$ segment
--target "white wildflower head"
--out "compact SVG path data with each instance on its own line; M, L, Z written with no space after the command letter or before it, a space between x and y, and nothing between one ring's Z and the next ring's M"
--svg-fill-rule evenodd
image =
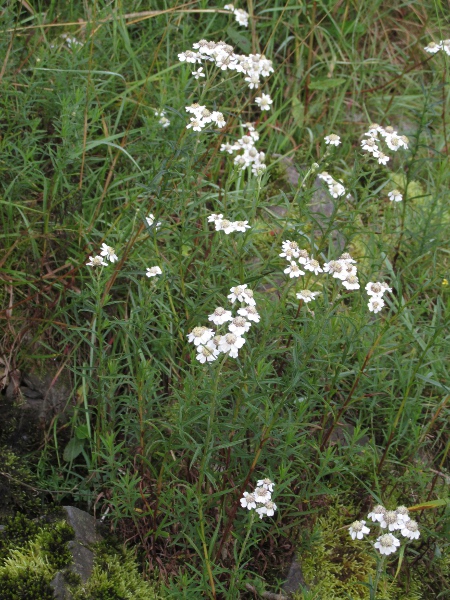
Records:
M402 523L401 530L401 534L405 537L412 539L417 539L420 537L420 533L417 522L414 520L410 519L407 521Z
M257 482L257 486L265 489L272 493L275 483L273 482L268 478L263 478L265 479L259 480Z
M146 275L148 278L163 274L162 273L162 271L160 267L158 266L154 266L150 268L146 268Z
M318 261L312 258L311 258L305 262L304 267L305 269L310 271L317 275L323 271Z
M318 292L313 292L307 289L296 294L296 296L299 300L303 300L306 303L308 303L315 299L315 297L320 293Z
M203 73L203 67L199 67L197 70L192 72L192 76L197 80L200 78L205 77L205 73Z
M226 310L222 307L217 307L212 314L208 315L208 320L212 322L217 325L221 325L233 319L231 311Z
M386 528L390 531L394 531L400 529L403 522L399 517L396 511L386 511L383 515L382 519L380 521L380 525L382 528Z
M100 255L106 257L111 263L115 262L119 259L118 258L113 247L108 246L107 244L103 243L102 246L101 250Z
M271 98L269 94L265 94L263 93L262 92L261 97L256 97L255 100L256 104L260 107L261 110L270 110L272 103L273 105L273 101Z
M355 275L350 275L342 282L344 287L349 290L355 290L360 288L359 280L357 276Z
M402 505L397 507L396 511L399 521L401 520L401 521L405 522L410 520L408 508Z
M369 311L375 313L375 314L381 311L381 309L385 306L385 302L384 301L381 297L377 296L372 296L369 301L368 304Z
M243 300L242 301L248 305L251 306L255 307L256 306L256 302L254 298L254 294L253 290L249 289L246 288L243 293L242 296L243 296Z
M372 520L374 522L381 522L381 521L383 517L386 512L386 509L381 505L376 505L368 515L368 518Z
M198 326L193 329L187 336L189 342L193 342L195 346L206 345L209 340L214 336L213 330L203 326Z
M326 136L325 136L324 140L327 145L332 145L337 146L341 144L340 136L334 134L330 134Z
M400 541L396 537L391 534L384 534L378 538L374 545L375 549L376 547L382 555L388 555L395 552L400 545Z
M265 516L273 516L277 508L276 504L270 500L263 505L256 508L256 512L260 516L261 520Z
M241 505L243 508L247 508L248 510L255 509L256 507L256 502L255 495L247 492L244 492L243 496L240 500Z
M425 51L429 53L434 54L438 52L442 49L442 44L441 42L437 43L433 42L430 42L424 49Z
M230 301L233 305L235 301L244 302L244 294L247 287L247 284L241 284L241 285L233 287L230 290L231 293L227 296L230 300Z
M363 539L364 535L370 534L370 529L365 525L366 521L363 520L359 521L358 520L353 522L349 529L350 534L353 540L358 539Z
M240 336L249 331L250 327L251 327L251 323L242 316L238 316L231 320L228 326L229 331L234 334Z
M89 255L89 262L85 265L94 267L107 266L108 263L104 261L103 257L101 255L97 255L93 257Z
M242 308L238 309L238 314L242 316L247 318L250 322L251 321L258 323L259 322L261 317L254 306L249 305Z
M233 333L229 333L222 336L218 348L220 352L224 353L228 353L230 357L235 358L238 356L238 352L241 347L245 344L245 339L242 337Z
M295 261L291 261L290 265L285 269L284 268L284 273L289 274L290 279L291 278L298 277L305 274L305 272L301 270L299 266Z
M198 345L197 348L198 353L196 357L198 361L202 363L215 361L219 354L219 350L213 346L208 342L208 345Z
M391 201L399 202L402 201L403 197L401 193L398 190L394 189L388 193L388 196Z
M148 226L151 227L154 225L155 223L155 231L156 229L157 231L160 227L162 223L159 221L156 222L156 225L155 222L155 217L151 212L148 217L145 218L146 221Z

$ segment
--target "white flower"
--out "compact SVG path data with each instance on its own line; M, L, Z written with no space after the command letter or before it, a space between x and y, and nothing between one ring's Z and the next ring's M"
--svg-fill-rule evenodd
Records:
M351 290L359 289L360 287L359 281L357 276L355 275L350 275L344 280L343 281L343 285L346 289Z
M203 345L198 345L197 348L198 353L196 357L198 361L202 363L215 361L219 354L219 350L215 348L208 345L207 346Z
M366 293L370 296L375 296L380 297L384 294L384 289L381 283L379 282L369 282L365 287Z
M234 318L228 326L229 331L234 334L241 337L244 333L248 332L252 324L242 316L239 316Z
M400 520L404 522L406 522L410 520L408 508L402 505L397 507L396 512L400 523Z
M252 73L252 74L246 77L245 76L245 80L248 84L249 89L257 89L259 86L259 74L257 73Z
M271 491L268 487L264 486L260 486L256 487L253 493L254 493L255 499L257 504L264 504L269 501L271 500Z
M344 253L340 256L339 260L341 261L345 261L346 263L355 264L356 264L356 260L353 259L349 253Z
M276 504L270 500L263 505L263 506L256 508L256 511L259 515L261 519L265 516L263 515L269 516L273 516L277 508Z
M243 496L240 500L241 506L250 510L256 508L256 503L254 494L249 494L248 492L244 492Z
M102 243L102 249L100 253L101 256L107 257L112 263L118 260L118 258L116 254L115 255L115 250L114 248L109 246L104 243Z
M244 294L247 287L247 284L241 284L241 285L233 287L230 290L231 294L227 296L232 304L237 300L240 302L244 302Z
M376 123L375 123L370 124L368 131L363 135L366 135L373 138L377 138L378 134L382 128L381 129L380 125Z
M340 137L340 136L333 134L328 134L324 139L326 144L328 145L332 145L337 146L341 144Z
M226 144L222 144L220 148L220 151L224 151L230 154L233 154L234 151L236 151L236 149L233 145L229 143L224 143Z
M257 482L257 486L265 489L269 491L269 492L273 492L273 488L275 484L275 483L270 480L269 478L264 478L266 479L258 480Z
M211 115L212 120L214 121L219 128L222 128L226 126L226 122L224 117L222 113L218 111L214 111Z
M158 266L153 266L155 267L147 268L146 269L146 275L148 278L163 274L162 273L162 271L160 267Z
M438 44L437 44L433 42L430 42L428 46L424 48L425 51L429 53L434 54L438 52L438 51L442 49L442 45L440 41Z
M386 513L386 509L382 506L380 505L376 505L373 509L368 515L368 518L372 519L373 522L381 522L385 513Z
M158 122L163 128L166 128L170 126L170 120L164 116L160 118Z
M288 248L278 255L281 257L285 257L289 262L292 262L294 258L298 258L299 256L299 251L295 249L291 248Z
M186 51L181 53L180 54L179 52L178 57L181 62L193 63L194 64L197 62L201 62L201 58L199 54L191 51Z
M205 77L205 73L203 73L203 67L199 67L197 70L192 72L193 77L197 80L201 77Z
M254 295L253 290L249 289L245 289L243 293L243 302L250 306L256 306L256 303L254 299Z
M204 105L200 105L197 103L193 103L192 105L188 106L185 107L186 112L196 115L200 115L201 112L206 108Z
M217 325L221 325L233 319L231 311L226 310L222 307L217 307L212 314L208 315L208 320L212 322Z
M364 535L370 533L370 529L369 528L365 526L366 521L362 520L361 521L355 520L349 528L349 531L351 536L354 541L355 538L359 539L363 539Z
M255 103L259 105L261 110L270 110L272 103L273 105L273 101L271 98L269 94L266 94L262 93L261 97L256 97L255 99Z
M320 266L319 262L316 260L311 258L305 263L304 268L309 271L314 272L315 276L319 274L319 272L323 272L323 270Z
M155 217L151 212L148 217L145 218L147 223L149 227L152 227L154 223L155 219ZM158 221L155 226L155 229L158 230L161 225L161 223L162 222Z
M325 171L319 174L318 173L318 178L322 179L324 181L328 184L330 185L334 183L334 179L328 174L329 173Z
M235 231L235 223L230 221L226 219L223 219L223 220L215 222L216 230L221 230L225 232L225 234L229 235L230 233Z
M417 522L414 520L410 519L410 520L402 523L401 532L401 533L404 537L408 537L410 539L417 539L421 536L419 531Z
M385 141L387 145L391 150L396 151L400 148L404 146L404 142L402 138L395 134L394 135L390 135L386 136Z
M191 128L195 131L200 131L204 128L205 124L203 120L198 118L194 117L190 118L190 123L186 126L188 129Z
M377 153L373 155L377 158L379 164L386 165L387 163L390 159L390 157L386 155L382 152L377 152Z
M333 198L337 198L343 196L346 192L344 187L341 183L337 182L335 182L329 185L329 191Z
M381 297L377 296L372 296L369 301L368 304L369 311L376 313L380 312L383 307L385 306L385 302L384 301Z
M248 26L248 24L249 14L245 11L241 9L235 9L234 11L235 19L239 25L246 27Z
M442 49L446 54L450 56L450 39L445 39L447 40L442 40L440 43L442 47Z
M380 521L380 526L383 528L388 528L390 532L401 528L403 521L404 520L400 519L396 511L386 511Z
M240 316L246 317L249 321L253 321L257 323L259 322L261 317L254 306L247 306L242 308L241 308L237 311Z
M400 546L400 541L394 536L390 534L386 534L379 537L374 545L374 547L378 549L381 555L382 554L388 555L396 551L397 547Z
M305 274L300 268L296 262L292 261L289 267L287 267L284 271L284 273L289 274L290 279L291 278L298 277Z
M388 291L392 293L392 288L389 287L387 283L383 282L381 282L381 285L384 289L384 291Z
M220 222L223 218L223 214L218 214L212 213L212 214L208 216L208 222Z
M315 299L315 296L319 294L319 292L312 292L309 290L303 290L295 295L298 299L302 300L306 303L307 303Z
M402 201L403 197L401 193L397 190L395 189L388 193L388 196L391 201L399 202Z
M202 345L206 345L209 340L214 336L213 330L202 326L198 326L193 329L187 336L189 342L193 342L195 346Z
M248 221L237 221L233 223L235 230L234 228L235 231L244 232L248 229L251 228L248 224Z
M95 267L102 266L106 266L109 264L103 260L102 256L98 255L93 257L89 255L89 262L85 265Z
M238 355L238 350L245 344L245 339L239 336L232 333L227 334L222 336L219 345L219 351L223 353L229 353L229 356L236 358Z
M362 149L371 153L377 153L379 150L378 146L375 139L371 137L368 139L364 139L361 143Z
M224 6L224 10L228 10L229 11L234 12L234 5L232 4L228 4Z
M395 135L397 134L397 132L393 127L389 126L385 127L386 128L380 127L379 130L380 134L385 138L388 136Z

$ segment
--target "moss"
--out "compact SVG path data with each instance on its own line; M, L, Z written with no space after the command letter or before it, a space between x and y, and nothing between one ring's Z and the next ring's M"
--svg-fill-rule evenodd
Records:
M13 517L7 518L6 527L0 539L0 586L2 600L45 600L54 597L50 582L58 570L68 565L72 558L66 543L73 538L73 529L63 521L41 525L20 513Z
M118 553L108 548L106 544L99 544L95 550L95 561L93 573L86 585L71 589L74 600L158 600L162 598L156 585L144 580L138 570L136 561L131 552L123 549Z
M8 448L4 446L0 446L0 515L11 515L17 512L25 513L31 516L37 516L41 508L41 500L38 493L32 490L36 485L36 479L26 464L23 458L18 456Z
M305 579L315 598L339 600L348 600L367 599L369 595L369 582L375 579L377 563L375 553L369 540L352 540L348 532L349 514L358 514L358 510L353 506L338 504L329 508L327 516L319 519L316 524L315 533L310 541L310 547L301 553L300 560ZM387 576L381 578L377 594L377 600L422 600L428 596L424 595L426 573L426 569L415 568L408 573L408 582L402 580L402 572L398 579L394 579L395 570L388 570ZM306 597L298 593L295 598L299 600Z

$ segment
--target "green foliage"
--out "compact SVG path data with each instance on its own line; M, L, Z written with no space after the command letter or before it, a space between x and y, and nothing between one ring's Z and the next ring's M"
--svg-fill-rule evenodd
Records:
M69 423L55 415L39 455L40 486L52 490L58 502L65 498L92 507L138 542L144 563L165 557L168 594L175 599L199 596L237 598L255 577L277 590L282 576L284 543L317 521L327 528L330 499L350 493L356 507L387 498L412 503L444 495L449 449L445 431L448 420L448 326L449 318L448 255L448 59L443 52L431 58L421 50L432 39L441 39L444 21L440 4L368 2L253 2L250 29L238 28L232 17L202 0L191 5L157 2L151 15L141 0L124 3L37 2L31 4L9 2L1 14L0 137L0 218L6 288L1 292L5 353L20 370L37 361L54 360L71 372L73 381ZM261 321L252 327L237 360L200 365L186 337L193 327L205 323L216 306L229 307L227 293L238 282L253 288ZM218 40L223 34L241 52L263 53L274 62L275 74L258 90L250 90L240 77L208 67L208 78L197 83L176 56L201 38ZM284 239L295 240L323 264L348 249L358 262L361 290L349 293L330 276L287 279L279 247ZM245 121L255 121L269 170L259 179L237 169L220 144L240 138ZM393 126L410 138L410 149L393 155L387 168L362 155L359 141L371 121ZM240 508L239 496L265 474L276 482L274 498L279 508L273 519L256 520L247 546L248 513ZM185 106L197 100L223 111L229 125L221 131L188 132ZM332 565L334 584L373 572L360 552L342 550ZM368 313L365 284L384 279L393 289L383 313ZM252 228L242 235L216 232L206 218L213 212L248 221ZM116 248L120 261L95 271L85 265L104 242ZM446 551L445 521L436 515L425 520L431 542ZM343 182L348 194L333 200L316 175L324 169ZM0 474L10 505L28 510L24 490ZM98 567L97 597L117 597L104 567ZM271 112L256 111L253 98L261 89L275 100ZM276 562L271 573L254 556L257 542ZM310 305L299 304L295 294L305 287L321 293ZM327 149L322 138L332 132L341 135L341 146ZM404 192L403 203L389 202L386 194L396 186ZM145 267L160 265L162 277L145 278ZM170 127L160 127L155 112L165 108ZM151 212L162 225L150 227L144 218ZM70 45L60 34L73 36L83 43ZM418 569L429 558L418 553Z

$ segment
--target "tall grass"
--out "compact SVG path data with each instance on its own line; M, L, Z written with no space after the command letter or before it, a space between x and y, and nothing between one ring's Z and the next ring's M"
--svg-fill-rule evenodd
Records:
M11 369L56 364L56 376L69 371L73 390L65 415L52 417L38 458L41 481L62 502L76 502L95 511L141 548L148 571L160 571L171 598L237 598L252 586L276 591L296 546L314 544L313 523L341 498L352 520L375 503L413 505L445 496L448 464L448 246L448 56L425 54L426 43L447 37L444 3L406 1L397 6L384 2L248 2L250 29L239 28L232 16L206 2L95 2L9 2L1 11L1 206L2 350ZM241 282L253 289L262 322L253 326L238 357L200 366L186 336L220 305L228 308L229 289ZM177 55L202 38L227 41L240 53L265 53L276 69L262 90L275 100L271 112L260 114L242 77L210 71L205 83L195 81ZM348 250L357 259L361 290L349 292L329 276L306 274L301 284L285 276L280 242L293 238L323 263ZM438 568L436 554L448 547L443 513L421 513L422 539L408 547L399 565L404 588L418 563L431 573ZM268 169L260 178L238 170L219 145L242 136L245 121L255 121ZM409 151L395 154L385 168L361 153L360 138L373 121L392 126L410 138ZM273 518L255 520L239 505L240 496L266 475L276 482L274 498L279 509ZM185 107L200 98L226 116L226 130L190 133ZM369 313L364 285L384 279L393 289L381 314ZM206 221L211 212L250 222L251 230L226 236ZM104 241L116 249L119 261L97 271L85 266ZM312 164L342 180L349 195L332 200ZM294 293L306 287L322 293L312 304L302 305ZM341 136L342 145L328 152L322 138L331 132ZM388 202L387 193L395 187L403 191L402 203ZM426 599L443 592L437 577L433 588L422 591ZM159 264L163 276L146 279L145 269ZM154 111L165 110L171 126L162 128ZM145 223L150 212L162 223L158 229ZM83 42L69 47L63 32Z

